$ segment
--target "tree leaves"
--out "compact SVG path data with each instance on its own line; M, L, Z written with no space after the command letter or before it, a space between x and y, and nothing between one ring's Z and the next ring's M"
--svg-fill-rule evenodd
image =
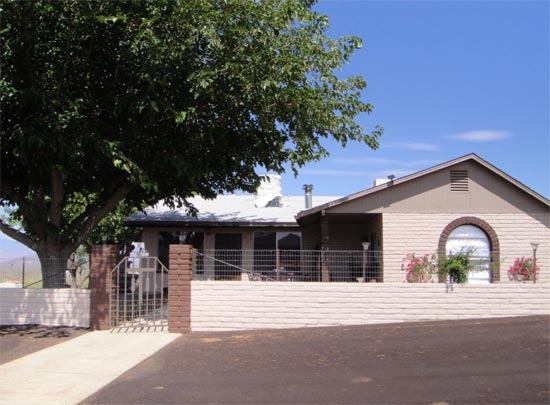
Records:
M211 197L223 192L240 189L252 192L259 179L255 167L281 173L288 162L293 170L327 155L321 140L333 139L343 145L355 140L375 149L383 130L379 127L367 134L357 121L361 113L369 113L373 107L361 99L367 81L360 77L339 78L337 74L361 45L359 37L333 38L327 36L328 18L311 10L312 0L196 0L192 1L132 0L109 2L86 2L74 0L61 2L11 2L3 4L0 90L2 138L2 186L0 192L2 203L18 205L12 215L22 217L28 243L44 250L75 246L90 235L93 227L123 200L130 207L142 207L162 199L173 205L186 205L186 198L195 195ZM48 217L53 199L50 172L54 166L60 173L63 216L58 227Z

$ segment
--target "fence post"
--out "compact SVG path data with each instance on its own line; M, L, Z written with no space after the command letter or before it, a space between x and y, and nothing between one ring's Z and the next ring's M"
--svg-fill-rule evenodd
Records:
M191 278L193 254L193 245L169 245L168 295L168 326L169 332L178 333L187 333L191 331Z
M92 250L90 268L90 330L106 330L110 328L110 290L110 281L111 272L117 264L118 255L119 249L119 245L93 245Z
M24 288L25 288L25 257L23 257L22 260L22 282L21 287Z

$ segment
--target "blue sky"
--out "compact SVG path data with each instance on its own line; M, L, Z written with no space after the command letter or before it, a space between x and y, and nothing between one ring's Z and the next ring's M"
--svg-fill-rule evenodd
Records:
M321 0L315 9L331 18L330 36L355 35L363 38L363 47L343 70L342 76L363 75L369 84L363 96L365 101L375 105L373 114L359 118L361 123L369 133L377 123L386 129L379 149L375 151L356 143L349 144L345 149L331 142L325 143L332 156L302 168L297 179L290 172L282 177L284 194L302 194L302 184L312 184L317 195L347 195L370 187L374 179L394 174L398 177L474 152L545 197L550 198L550 164L549 93L550 1L407 1ZM15 257L29 251L0 233L0 257Z
M327 143L331 157L303 168L297 180L290 172L283 177L284 193L300 194L304 183L314 184L314 193L321 195L347 195L371 186L373 179L393 174L399 177L472 152L483 158L547 198L550 194L549 66L550 6L548 1L407 1L321 0L315 8L330 17L330 36L355 35L363 38L363 47L343 70L342 75L363 75L369 84L362 98L376 107L373 113L359 120L369 132L378 123L386 129L376 152L358 143L349 144L345 150L333 143Z

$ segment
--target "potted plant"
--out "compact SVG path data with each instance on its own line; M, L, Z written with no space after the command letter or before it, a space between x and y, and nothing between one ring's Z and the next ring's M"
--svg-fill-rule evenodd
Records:
M463 250L458 253L453 254L443 260L440 264L439 271L440 275L445 277L449 276L452 283L465 284L468 280L468 274L473 269L473 265L470 260L471 252L470 250Z
M540 269L538 266L535 268L532 258L519 257L515 259L515 260L512 266L509 267L508 271L508 275L511 281L525 281L534 280L536 276L540 271Z
M437 271L437 260L436 255L427 253L422 256L417 257L414 253L408 253L402 260L402 270L406 272L405 280L410 283L424 283L433 281L433 276Z

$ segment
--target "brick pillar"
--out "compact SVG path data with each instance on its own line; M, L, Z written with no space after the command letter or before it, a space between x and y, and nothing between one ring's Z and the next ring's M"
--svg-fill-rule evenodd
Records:
M92 248L90 274L90 329L95 330L105 330L110 328L110 318L109 309L110 293L109 289L111 284L110 279L111 272L117 264L118 254L120 247L117 245L94 245Z
M192 269L193 247L190 245L169 245L169 267L168 278L169 282L168 303L168 326L169 332L180 333L187 333L191 331L191 275Z

